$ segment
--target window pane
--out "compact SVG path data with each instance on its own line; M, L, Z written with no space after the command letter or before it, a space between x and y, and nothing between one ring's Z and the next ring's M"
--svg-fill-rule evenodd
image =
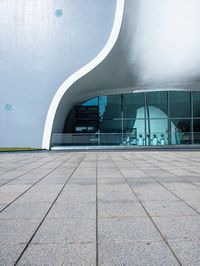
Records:
M196 144L200 144L200 119L195 119L194 121L193 119L193 124L194 138L194 143Z
M190 97L190 92L186 92L180 91L181 92L173 91L175 92L170 92L170 116L173 118L186 118L191 116L191 112Z
M166 119L146 119L146 123L147 141L146 139L147 145L164 145L168 144L168 120Z
M167 92L148 92L147 95L147 117L150 116L150 118L167 118L168 114L167 107ZM149 115L148 113L149 111Z
M121 118L121 95L112 95L110 96L100 96L99 99L99 105L100 119L102 120L116 118Z
M87 101L82 104L84 106L97 106L98 104L98 97L94 97L96 98L93 98Z
M123 133L123 145L128 145L126 146L133 145L144 145L145 130L145 126L144 124L145 120L143 119L128 119L123 121L123 128L124 126Z
M192 139L191 128L191 119L173 119L171 122L171 134L172 144L191 144Z
M193 113L194 117L200 117L200 92L193 92Z
M109 119L111 120L106 120L100 121L99 126L100 124L100 132L103 133L122 133L122 121L121 119L117 120L115 120Z
M144 118L144 93L134 93L130 94L124 94L123 97L123 114L124 118L136 118L134 117L140 118Z

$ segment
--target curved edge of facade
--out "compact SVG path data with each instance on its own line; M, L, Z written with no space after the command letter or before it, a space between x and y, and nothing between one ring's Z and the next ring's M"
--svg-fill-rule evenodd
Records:
M43 135L42 148L45 149L49 149L50 147L51 136L55 115L60 102L61 101L63 96L70 87L78 80L94 69L96 67L106 58L114 46L117 40L121 28L124 11L125 0L117 0L116 7L115 16L112 30L109 38L106 44L99 54L91 61L86 65L73 74L60 86L55 95L49 107L45 123L44 131Z

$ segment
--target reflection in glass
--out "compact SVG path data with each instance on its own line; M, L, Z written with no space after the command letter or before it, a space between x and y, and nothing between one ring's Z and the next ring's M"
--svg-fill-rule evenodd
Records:
M194 139L194 143L196 144L200 144L200 119L197 119L193 120L193 125Z
M191 127L191 119L173 119L171 122L171 136L172 144L178 144L176 145L183 144L191 144L192 140Z
M196 117L200 117L200 92L193 92L193 116Z
M170 93L169 91L170 99L170 117L173 118L189 118L191 115L191 111L190 96L190 92L182 91L171 91Z
M147 105L146 116L148 117L149 114L150 118L165 118L163 117L164 115L166 119L167 113L168 115L167 104L167 92L166 91L162 92L151 92L147 93ZM152 110L147 110L150 109Z
M99 97L100 111L100 120L103 120L115 118L121 118L121 95L112 95L110 96L101 96Z
M122 133L122 121L121 119L117 120L111 119L107 119L105 120L106 119L99 121L99 127L100 133Z
M82 106L98 106L98 97L94 97L96 98L93 98L83 103Z
M146 122L147 126L146 125L147 131L146 141L148 145L167 145L168 143L168 121L167 117L163 112L163 119L152 119L148 120L147 118ZM150 129L150 130L147 129L151 128Z
M90 143L87 145L123 145L127 146L140 145L163 145L176 144L174 145L196 143L200 144L200 92L173 91L167 92L160 92L147 92L105 96L99 96L81 103L73 108L69 113L64 128L63 133L69 133L71 137L67 137L64 139L72 139L73 145L81 143L81 138L83 139L82 143ZM195 115L192 118L192 112ZM193 112L191 108L193 105Z
M144 109L141 109L142 106L143 108L145 104L144 99L144 93L135 93L131 94L124 94L123 97L123 117L126 118L130 119L133 118L143 118L144 120Z

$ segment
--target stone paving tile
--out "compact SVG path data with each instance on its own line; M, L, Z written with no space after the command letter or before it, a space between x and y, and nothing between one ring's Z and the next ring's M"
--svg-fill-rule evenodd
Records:
M200 191L199 189L197 190L191 190L175 191L175 194L179 196L181 199L186 200L194 200L198 202L200 202Z
M1 219L0 222L0 243L1 245L6 244L22 244L27 243L32 235L35 231L39 223L39 220L35 219L11 219L13 220L5 219Z
M126 180L125 182L124 178L119 178L115 177L117 178L100 178L98 179L98 183L99 185L104 184L112 185L113 184L126 184Z
M103 243L99 243L99 265L104 266L115 266L119 265L119 266L123 265L130 266L170 266L178 266L179 264L167 246L163 241L155 242L147 241L149 242L125 242Z
M0 213L2 209L3 209L8 205L6 204L0 204Z
M72 184L76 184L80 186L86 187L90 186L89 187L93 185L93 187L94 185L96 190L96 179L92 178L83 178L85 179L81 178L76 178L72 177L69 181L68 185L69 183L69 185Z
M200 240L200 216L183 216L179 217L153 217L154 222L155 222L159 229L167 240Z
M35 186L21 197L20 198L18 202L24 203L27 202L37 202L42 201L40 202L47 201L52 201L52 199L56 199L55 198L59 192L62 187L62 185L61 184L49 185L40 185L38 184Z
M43 244L47 243L49 244L74 243L91 242L95 242L96 240L96 219L88 218L64 218L54 219L46 218L44 222L36 234L32 242L33 243L38 243Z
M199 266L200 264L200 241L169 241L169 243L173 250L183 266L190 266L188 265L195 266Z
M131 191L131 190L128 184L126 183L120 184L116 184L117 183L113 184L108 184L104 185L102 184L100 185L99 183L98 190L101 191L108 192L110 191L111 193L114 192L118 191L130 193Z
M200 201L194 200L195 199L191 200L185 200L185 202L191 206L193 208L200 214Z
M98 215L100 218L103 217L122 217L141 216L147 216L146 212L145 212L140 203L135 202L127 203L121 202L103 203L100 202L99 204L98 211Z
M96 216L96 203L94 202L87 202L89 203L77 201L77 202L70 201L64 202L61 200L58 201L58 202L54 204L53 208L51 210L48 215L49 218L95 218Z
M92 243L84 243L82 244L76 243L74 244L69 244L65 245L59 244L55 245L51 244L31 244L28 248L26 252L23 256L18 265L23 266L52 266L66 266L70 265L79 266L96 266L96 244Z
M112 202L113 201L119 202L119 201L123 202L130 201L138 201L137 199L129 189L128 193L127 191L112 191L112 193L109 191L99 191L98 194L98 198L100 202L108 201Z
M99 152L97 157L97 152L54 152L18 154L0 155L0 184L9 181L8 185L0 187L0 210L13 200L15 200L10 206L0 213L0 266L13 265L28 242L33 238L19 261L19 265L96 265L96 232L99 249L99 265L151 265L177 265L177 259L163 240L166 239L183 266L199 265L200 215L186 204L200 212L200 162L200 152L152 152L131 152ZM150 219L141 204L142 203L151 217ZM49 209L58 195L59 196L53 207ZM39 183L35 184L41 177L44 177ZM151 218L155 223L158 228L153 225ZM36 231L41 222L40 229ZM96 184L98 193L96 196ZM170 190L178 196L173 195ZM58 193L64 188L61 194Z
M177 216L181 218L180 216L185 216L198 215L195 211L186 204L183 202L179 200L175 200L171 201L146 201L142 203L150 215L151 216L167 216L165 217L172 216Z
M8 204L17 198L21 193L17 193L7 194L6 192L2 193L1 191L0 196L0 204L2 205L6 205Z
M160 235L149 218L145 217L129 217L127 218L100 218L99 221L99 241L102 242L125 241L157 241L162 240Z
M16 202L12 204L7 208L5 209L1 215L0 214L1 219L34 219L43 218L46 213L51 205L51 202L23 202L21 203L17 201Z
M0 243L0 265L3 266L13 266L22 252L26 245L24 244L14 244L12 243L8 244L4 243Z
M187 190L197 190L199 189L200 191L200 186L199 188L195 185L190 182L171 182L169 183L163 183L164 186L173 191L177 191L176 190L180 191L181 189L181 191L184 190L182 191Z
M164 201L177 200L177 197L170 193L170 192L163 188L157 188L149 190L148 187L139 187L138 186L137 191L134 186L133 189L135 192L137 196L140 200L144 202L147 201Z

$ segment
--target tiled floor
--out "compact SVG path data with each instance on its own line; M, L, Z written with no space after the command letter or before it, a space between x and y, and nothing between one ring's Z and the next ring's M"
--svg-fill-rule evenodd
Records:
M19 265L85 265L128 266L183 265L187 266L200 265L200 152L196 151L138 151L132 152L58 152L20 153L0 154L0 266Z

